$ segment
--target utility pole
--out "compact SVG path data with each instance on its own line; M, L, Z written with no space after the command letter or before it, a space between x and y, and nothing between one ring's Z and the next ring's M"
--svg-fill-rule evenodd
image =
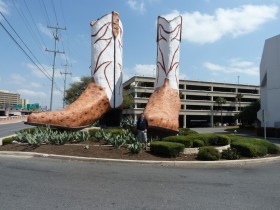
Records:
M65 66L65 71L64 72L60 72L61 75L65 74L64 75L64 84L63 99L63 109L65 106L65 97L66 83L66 79L67 75L72 75L72 73L71 72L67 72L67 68L68 64L67 63L64 65L62 66Z
M55 67L56 54L59 53L63 53L64 55L64 52L59 51L55 48L57 48L57 41L59 41L58 32L58 30L66 30L66 28L61 28L57 26L47 26L48 28L55 29L55 35L53 32L54 42L55 40L54 45L54 50L48 50L46 47L46 51L49 52L50 52L54 53L53 62L52 80L51 90L50 107L50 111L52 111L53 92L54 81Z

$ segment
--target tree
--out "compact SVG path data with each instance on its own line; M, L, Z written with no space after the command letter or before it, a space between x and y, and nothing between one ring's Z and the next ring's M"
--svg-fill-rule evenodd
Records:
M70 104L74 102L82 93L86 88L91 81L92 80L91 77L88 77L84 76L84 78L83 76L79 82L75 82L71 83L69 88L65 91L65 99L64 97L65 104L69 105Z
M132 96L128 94L127 90L123 89L123 108L125 109L129 109L131 106L133 102L133 98Z
M222 105L226 103L226 99L222 97L218 97L215 101L218 105L220 107L221 115L221 123L223 124L222 108Z
M257 121L257 113L260 109L260 101L258 100L256 101L251 103L247 106L243 108L243 109L239 114L238 118L242 121L242 125L251 125Z
M68 105L74 102L82 93L86 88L91 81L92 81L91 77L86 77L86 76L81 78L81 81L77 82L73 82L67 90L66 89L65 99L64 99L66 104ZM123 90L123 106L125 109L130 107L133 101L132 97L128 94L126 90Z

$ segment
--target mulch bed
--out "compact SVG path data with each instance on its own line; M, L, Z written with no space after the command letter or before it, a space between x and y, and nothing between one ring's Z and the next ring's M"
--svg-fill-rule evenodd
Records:
M107 145L103 142L88 141L83 143L60 145L47 145L33 146L26 144L9 144L0 146L0 151L13 151L28 152L32 152L50 154L72 156L84 157L101 158L115 159L138 160L145 160L168 161L197 161L197 154L190 154L186 155L182 154L178 157L173 158L169 157L162 157L154 155L149 151L141 150L140 154L132 154L126 147L122 147L118 149L111 146ZM259 157L257 158L273 157L279 155L267 155L264 157ZM242 157L239 159L255 159L253 158L248 158ZM87 144L89 147L88 149L84 149Z
M83 142L82 144L52 145L47 145L33 146L25 144L9 144L0 146L0 151L12 151L31 152L35 152L40 153L61 155L74 156L85 157L102 158L117 159L140 160L147 160L168 161L192 161L196 160L196 155L193 154L189 155L182 155L178 157L174 158L164 157L155 156L149 151L142 150L139 154L132 154L127 148L123 147L117 149L111 146L106 145L102 142ZM85 145L89 145L89 149L85 149Z

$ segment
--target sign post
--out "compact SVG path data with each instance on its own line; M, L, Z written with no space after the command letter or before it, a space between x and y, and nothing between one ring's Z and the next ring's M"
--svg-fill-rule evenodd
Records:
M257 114L257 118L263 123L264 127L264 138L266 141L266 124L267 118L266 120L267 116L265 115L267 115L265 111L265 109L262 109L258 111Z

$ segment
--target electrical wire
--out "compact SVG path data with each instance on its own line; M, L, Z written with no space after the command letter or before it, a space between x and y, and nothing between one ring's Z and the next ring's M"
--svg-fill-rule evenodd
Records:
M6 18L0 10L0 13L1 15L8 24L13 31L24 45L29 52L41 67L45 72L48 76L50 79L51 77L48 73L47 71L42 65L37 58L26 44L15 30L13 27Z
M51 0L53 9L54 11L55 16L57 23L57 25L59 25L56 11L55 7L54 2L55 1Z
M40 52L41 52L42 49L45 49L46 45L42 45L42 44L35 34L28 20L22 11L19 10L17 4L16 6L15 0L11 1L13 2L14 6L15 7L17 12L21 18L20 18L33 38L33 39L37 44L37 46ZM51 62L51 58L48 54L44 54L48 56L49 60L49 62Z
M47 24L50 25L50 19L45 5L44 0L39 1L42 3L42 6L40 3L41 7L42 7L43 4L43 8L43 9L47 18Z
M10 37L15 43L22 51L28 58L41 72L50 80L53 80L40 68L28 54L21 46L12 35L6 28L2 23L1 21L0 24L2 27Z

